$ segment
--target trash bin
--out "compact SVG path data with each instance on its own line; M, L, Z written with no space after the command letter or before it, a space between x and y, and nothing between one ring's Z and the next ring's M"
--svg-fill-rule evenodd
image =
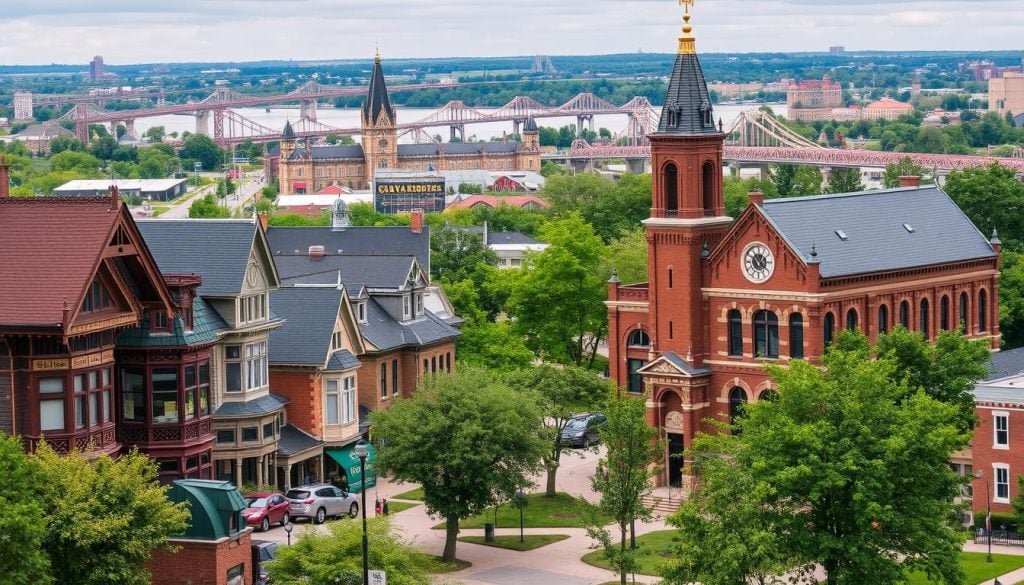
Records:
M484 530L485 542L493 542L495 534L495 525L492 523L485 523Z

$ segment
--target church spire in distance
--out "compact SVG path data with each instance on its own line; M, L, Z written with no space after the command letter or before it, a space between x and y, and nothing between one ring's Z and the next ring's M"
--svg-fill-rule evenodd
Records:
M386 113L387 117L392 125L395 121L395 115L389 97L382 69L379 47L375 54L374 65L366 98L362 108L363 125L372 126L376 124L382 111Z
M716 126L709 92L695 47L695 39L692 33L691 17L689 10L696 0L679 0L679 4L685 7L683 18L682 34L678 39L678 52L669 83L658 128L659 133L691 135L716 134L720 132Z

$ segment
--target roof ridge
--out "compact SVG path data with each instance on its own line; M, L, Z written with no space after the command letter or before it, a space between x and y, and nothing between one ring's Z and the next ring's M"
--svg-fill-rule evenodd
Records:
M893 193L913 191L928 191L930 190L941 191L936 185L923 185L919 187L899 187L883 189L868 189L860 191L843 193L829 193L813 195L784 197L785 198L773 198L764 200L765 205L772 204L814 200L846 198L860 196L893 194Z

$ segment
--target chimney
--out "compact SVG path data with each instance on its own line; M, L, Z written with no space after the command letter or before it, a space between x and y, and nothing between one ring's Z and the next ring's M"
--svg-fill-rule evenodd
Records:
M111 184L110 187L110 211L114 211L118 210L121 204L121 199L119 194L119 190L116 184Z
M308 247L308 257L312 260L319 260L324 256L325 252L325 247L322 245L312 245Z
M258 218L259 222L263 230L267 230L269 226L269 217L267 212L258 212Z
M921 177L914 175L899 176L899 187L921 187Z
M424 210L421 208L411 209L410 216L410 224L411 232L415 234L419 234L423 232L424 214Z
M748 196L750 204L758 206L763 206L764 200L765 198L764 193L759 190L749 192Z
M504 131L503 129L502 137L502 141L503 143L507 143L508 141L507 131Z
M10 196L9 191L9 167L3 154L0 154L0 198L7 198Z

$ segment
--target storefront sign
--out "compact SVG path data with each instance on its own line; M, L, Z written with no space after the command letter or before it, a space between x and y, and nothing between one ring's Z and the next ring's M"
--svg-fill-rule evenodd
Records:
M403 181L376 181L374 190L375 208L380 213L408 213L413 209L420 208L427 212L439 212L445 210L445 181L441 178L436 180L422 179Z
M80 369L104 364L113 362L114 358L114 354L113 350L105 350L105 351L68 358L45 358L33 359L31 363L31 369L34 371L45 371L75 369Z
M65 358L49 359L46 358L42 359L33 359L31 369L34 371L39 371L62 370L67 369L69 365L69 360Z
M121 325L137 324L138 318L135 314L130 314L100 321L77 325L71 327L68 332L69 335L78 335L115 327Z

